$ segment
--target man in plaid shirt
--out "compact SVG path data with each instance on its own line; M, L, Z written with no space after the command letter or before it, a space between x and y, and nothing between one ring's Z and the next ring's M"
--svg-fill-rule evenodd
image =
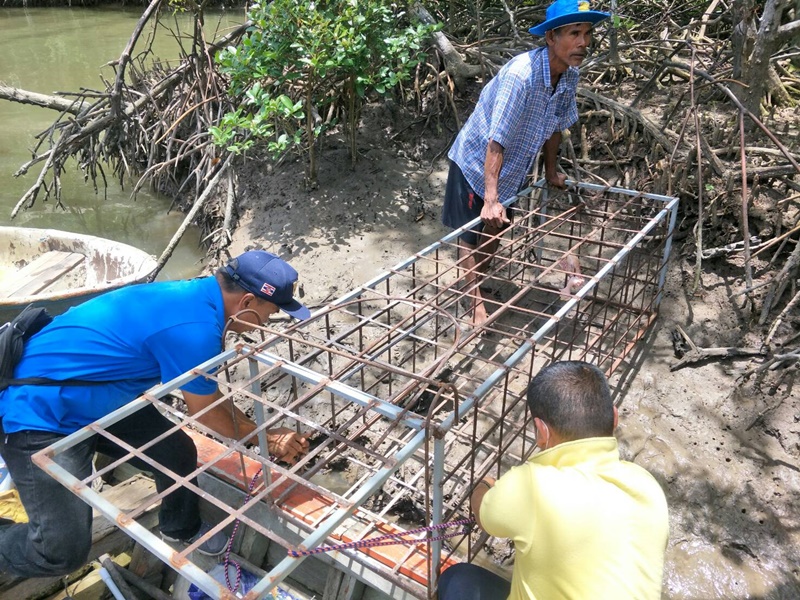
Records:
M472 297L472 324L481 326L489 318L479 286L486 268L497 249L500 233L510 222L506 208L500 203L515 195L521 187L537 153L543 149L546 181L551 185L564 188L566 177L556 171L557 155L561 140L561 131L568 128L578 120L576 93L579 74L578 68L586 56L594 24L610 16L606 13L589 10L589 2L581 0L556 0L546 11L546 21L530 30L533 35L544 35L546 45L516 57L507 63L483 90L474 111L460 132L448 155L451 160L442 218L444 224L455 229L480 216L483 222L460 236L459 264L465 271L464 288Z

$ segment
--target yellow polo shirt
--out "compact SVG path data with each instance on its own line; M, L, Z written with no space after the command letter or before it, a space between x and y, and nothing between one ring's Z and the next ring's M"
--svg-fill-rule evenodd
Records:
M627 600L656 600L660 598L664 555L668 537L667 503L663 491L651 474L638 465L620 460L616 438L602 437L564 443L534 456L525 463L508 471L484 497L480 510L481 523L490 535L513 539L516 553L509 600Z

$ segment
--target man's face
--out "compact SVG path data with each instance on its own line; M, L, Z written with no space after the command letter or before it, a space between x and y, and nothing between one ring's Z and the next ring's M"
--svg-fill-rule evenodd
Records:
M551 63L561 67L565 70L569 67L579 67L585 58L591 41L592 25L588 23L574 23L546 32L546 38L551 54Z

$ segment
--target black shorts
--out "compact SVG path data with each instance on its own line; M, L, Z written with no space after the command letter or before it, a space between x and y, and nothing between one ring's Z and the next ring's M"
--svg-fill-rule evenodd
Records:
M456 229L479 217L484 204L483 200L471 187L465 178L460 168L455 162L451 161L447 181L442 216L442 222L445 226ZM480 222L474 227L461 234L460 239L471 246L478 246L478 236L484 229L484 222ZM509 209L506 207L506 215L511 218Z

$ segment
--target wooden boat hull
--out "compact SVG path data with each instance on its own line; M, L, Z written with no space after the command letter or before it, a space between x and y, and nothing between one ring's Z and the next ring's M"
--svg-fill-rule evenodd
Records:
M58 230L0 226L0 324L7 322L28 304L44 307L53 315L59 314L71 307L99 294L127 285L145 281L156 268L156 260L145 252L129 245L89 235L75 234Z

